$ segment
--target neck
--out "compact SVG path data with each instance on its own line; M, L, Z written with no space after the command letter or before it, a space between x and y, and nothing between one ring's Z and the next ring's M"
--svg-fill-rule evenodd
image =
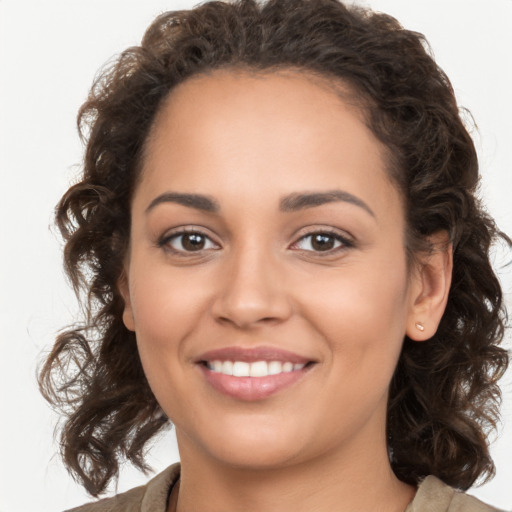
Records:
M182 469L180 487L176 508L177 512L190 512L201 510L212 512L231 512L243 510L247 512L312 512L361 512L371 510L375 512L402 512L414 497L415 489L398 480L390 467L385 439L377 441L373 436L373 442L362 438L359 443L350 443L350 447L329 453L306 462L286 465L276 468L246 468L234 467L212 458L194 453L180 447Z

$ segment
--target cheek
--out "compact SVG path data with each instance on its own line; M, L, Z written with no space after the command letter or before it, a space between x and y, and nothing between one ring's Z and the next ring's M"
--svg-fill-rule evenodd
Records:
M354 267L340 269L322 279L314 281L307 294L307 303L303 303L304 315L329 345L329 352L340 355L334 363L344 366L344 371L353 371L363 375L382 375L383 379L388 379L389 374L393 372L400 352L406 329L408 288L405 264L398 259L398 263L381 261L365 266L364 270Z
M150 334L155 341L161 338L173 337L173 332L186 331L188 327L187 320L198 313L208 300L205 287L200 285L205 277L200 269L190 270L173 270L171 266L161 265L156 265L141 259L140 263L134 258L130 274L130 286L133 311L137 330L144 333Z
M405 327L407 284L405 266L387 275L385 266L376 265L367 268L365 272L344 269L336 276L316 281L309 291L307 303L303 303L303 312L312 331L320 334L327 356L327 366L331 369L326 374L322 393L316 398L319 415L326 410L330 411L330 421L325 421L325 427L335 439L340 425L345 425L347 429L361 429L366 419L378 411L385 416L388 389L399 358L405 332ZM352 418L348 424L346 418Z
M196 279L192 279L186 272L171 272L164 267L150 266L146 264L137 265L137 261L134 257L130 271L130 285L132 306L139 354L148 380L152 386L177 371L181 371L181 364L186 357L187 339L197 329L209 301L204 287L200 286L201 276L196 275Z

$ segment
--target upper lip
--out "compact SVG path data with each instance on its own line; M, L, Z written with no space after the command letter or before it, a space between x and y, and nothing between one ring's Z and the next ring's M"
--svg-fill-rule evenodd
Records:
M246 348L238 346L231 346L205 352L196 359L196 363L219 360L222 361L241 361L245 362L270 361L291 362L295 364L305 364L312 361L312 359L289 351L269 346L265 346Z

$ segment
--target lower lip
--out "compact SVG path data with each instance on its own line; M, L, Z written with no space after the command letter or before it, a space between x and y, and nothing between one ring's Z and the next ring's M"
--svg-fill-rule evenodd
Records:
M233 398L246 401L255 401L265 399L294 384L304 377L309 370L309 366L299 370L261 377L236 377L217 372L212 371L202 364L199 366L209 384L218 391Z

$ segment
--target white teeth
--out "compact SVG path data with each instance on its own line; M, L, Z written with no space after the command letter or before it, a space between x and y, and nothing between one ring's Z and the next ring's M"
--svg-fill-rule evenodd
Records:
M238 377L246 377L250 376L250 364L246 362L237 361L233 363L233 376Z
M259 362L254 362L250 364L250 376L253 377L261 377L268 376L268 365L266 361L257 361Z
M282 373L282 363L279 361L270 361L268 365L268 374L271 375Z
M262 377L301 370L306 365L304 364L288 362L272 361L268 362L264 361L259 361L250 363L239 361L222 361L216 360L207 363L208 368L214 372L237 377Z
M229 361L223 361L225 362L221 363L221 370L218 370L224 374L229 375L233 375L233 362Z
M286 373L293 371L293 363L289 362L285 362L284 364L283 362L283 372L288 372Z

